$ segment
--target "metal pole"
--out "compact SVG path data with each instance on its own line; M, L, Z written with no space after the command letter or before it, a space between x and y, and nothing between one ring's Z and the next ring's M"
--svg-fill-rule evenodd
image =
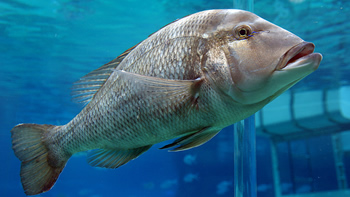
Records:
M256 147L255 124L255 116L253 115L248 118L235 124L234 135L234 179L235 197L257 197L256 182ZM243 9L249 11L253 11L254 0L233 0L233 5L235 9Z

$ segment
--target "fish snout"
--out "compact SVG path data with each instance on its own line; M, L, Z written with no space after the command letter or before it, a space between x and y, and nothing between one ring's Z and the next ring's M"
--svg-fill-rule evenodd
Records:
M309 65L312 64L311 67L314 71L315 70L317 69L322 59L322 55L319 53L313 53L316 46L312 43L303 41L289 49L282 57L280 61L277 65L276 70L280 71L286 69L296 67L307 64Z

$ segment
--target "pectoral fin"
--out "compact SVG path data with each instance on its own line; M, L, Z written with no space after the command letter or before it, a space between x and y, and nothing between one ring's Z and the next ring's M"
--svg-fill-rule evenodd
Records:
M181 151L190 149L201 145L205 143L214 137L220 130L214 130L208 129L211 127L207 127L197 132L187 135L176 140L172 143L162 147L162 148L159 149L164 149L171 148L177 146L177 147L170 151Z
M147 76L137 74L128 72L121 70L117 71L118 76L122 81L127 83L132 86L134 93L138 92L148 96L147 98L152 100L152 102L167 101L174 104L179 103L186 103L192 106L196 106L199 97L199 93L201 85L204 81L204 79L200 78L193 80L173 80Z

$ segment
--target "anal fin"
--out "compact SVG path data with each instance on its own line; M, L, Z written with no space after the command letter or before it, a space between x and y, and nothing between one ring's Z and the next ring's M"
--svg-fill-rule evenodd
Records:
M152 146L150 145L133 149L98 149L90 151L88 155L88 163L92 166L96 167L113 168L117 168L133 159L137 158L140 155L146 151Z
M213 130L209 127L206 127L194 133L187 135L183 137L179 138L172 143L162 147L159 149L165 149L175 147L177 147L171 150L172 151L181 151L190 149L201 145L205 143L214 137L220 130Z

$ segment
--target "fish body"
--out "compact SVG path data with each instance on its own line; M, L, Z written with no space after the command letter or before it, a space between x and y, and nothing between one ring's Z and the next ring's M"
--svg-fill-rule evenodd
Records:
M76 101L87 103L81 112L68 123L62 126L29 124L20 124L11 129L13 149L17 157L22 161L21 172L21 180L26 195L34 195L50 190L69 159L75 153L89 150L88 161L92 166L116 168L139 156L154 144L178 137L174 142L161 148L171 148L175 151L184 150L201 145L216 135L221 129L253 114L297 82L317 69L322 58L321 54L313 53L314 45L305 41L293 34L247 11L231 10L209 10L193 14L169 24L153 34L142 42L128 50L115 59L83 77L73 85L73 96Z

